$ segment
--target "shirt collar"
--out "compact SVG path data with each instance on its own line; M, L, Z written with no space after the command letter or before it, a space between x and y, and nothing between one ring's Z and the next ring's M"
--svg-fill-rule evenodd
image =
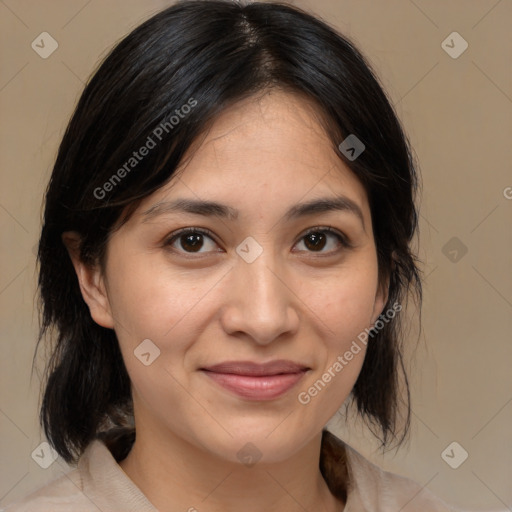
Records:
M117 453L112 445L108 446L103 439L94 439L88 446L79 461L77 468L81 476L83 492L99 509L117 509L129 512L157 512L157 510L123 470L112 453ZM330 490L337 498L346 503L344 511L360 510L353 482L353 474L351 466L351 462L356 454L341 440L325 428L322 433L320 460L320 470Z

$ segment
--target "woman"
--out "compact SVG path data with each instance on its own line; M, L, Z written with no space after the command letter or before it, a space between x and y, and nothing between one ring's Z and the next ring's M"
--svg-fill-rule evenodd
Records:
M115 47L87 85L61 143L48 190L39 249L39 281L43 310L41 338L53 327L58 336L49 365L40 418L48 441L63 459L79 466L6 510L196 511L434 511L454 510L414 481L380 470L324 427L344 403L353 403L385 447L404 442L409 427L409 395L400 352L400 309L410 290L421 300L419 272L409 246L418 225L414 199L417 177L406 137L385 95L364 58L351 43L321 21L291 6L269 3L241 4L207 0L178 3L144 22ZM400 380L405 381L405 421L400 422Z

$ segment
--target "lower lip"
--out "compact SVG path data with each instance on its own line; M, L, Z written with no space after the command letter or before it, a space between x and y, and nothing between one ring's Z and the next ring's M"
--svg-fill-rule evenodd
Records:
M270 376L250 376L234 374L219 373L208 371L203 371L203 373L223 387L241 397L251 400L271 400L277 398L285 393L295 386L305 374L305 371L298 373L274 375Z

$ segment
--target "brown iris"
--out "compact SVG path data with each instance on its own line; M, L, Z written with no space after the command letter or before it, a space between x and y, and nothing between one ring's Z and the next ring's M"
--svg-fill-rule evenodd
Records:
M190 252L196 252L202 248L203 244L203 235L198 233L191 233L193 234L182 235L181 240L181 244L184 249Z
M320 250L324 248L326 243L326 237L325 233L309 233L305 238L305 244L308 249L316 250ZM311 244L307 242L311 240Z

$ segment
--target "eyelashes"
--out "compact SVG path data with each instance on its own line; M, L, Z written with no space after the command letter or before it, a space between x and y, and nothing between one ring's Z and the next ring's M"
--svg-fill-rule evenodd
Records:
M345 235L329 226L325 227L316 227L308 229L305 233L303 233L299 239L300 243L301 242L311 236L315 235L315 237L311 240L315 240L318 234L325 238L320 238L313 242L314 244L320 241L321 248L326 246L321 244L325 239L326 235L333 237L337 241L339 245L346 249L352 248L353 247L349 240ZM324 251L329 254L333 251ZM319 251L307 251L314 253Z
M164 247L169 248L172 252L184 255L190 255L199 254L203 256L209 253L225 252L218 247L215 234L211 231L205 228L193 227L187 227L176 231L170 234L163 243ZM306 248L298 251L325 256L339 254L342 249L351 249L353 246L347 236L329 226L323 226L309 229L300 236L294 247L300 243ZM333 240L335 248L327 251L323 250L326 246L332 245ZM207 249L209 243L212 250L203 251L206 245Z
M186 236L187 242L193 249L198 247L202 249L202 245L200 237L206 237L214 242L215 236L211 231L205 228L188 227L179 230L171 234L169 238L165 241L164 246L172 248L176 252L181 252L173 247L174 243L181 240L182 242ZM193 254L199 251L183 251L186 253ZM212 251L216 253L221 251Z

